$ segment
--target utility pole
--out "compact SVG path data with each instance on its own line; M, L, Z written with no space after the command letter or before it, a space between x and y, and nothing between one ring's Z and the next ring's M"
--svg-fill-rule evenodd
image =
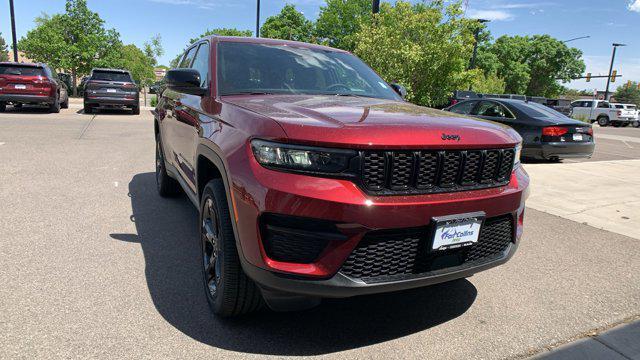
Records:
M379 13L380 7L380 0L373 0L372 5L372 13L375 14Z
M17 40L16 35L15 22L14 7L13 0L9 0L10 7L11 27L12 31L13 49L14 62L18 62L18 57Z
M259 38L260 36L260 0L257 0L257 4L256 21L256 37Z
M609 74L607 80L607 82L604 96L604 100L609 100L609 88L611 80L613 68L616 52L617 47L622 46L626 46L626 44L616 43L612 43L613 49L612 56L610 65Z

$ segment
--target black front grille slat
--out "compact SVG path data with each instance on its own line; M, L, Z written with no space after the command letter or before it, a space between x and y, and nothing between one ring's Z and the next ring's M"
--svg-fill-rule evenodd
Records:
M366 234L341 267L341 273L355 279L361 279L366 282L374 282L403 279L419 276L425 276L432 272L454 267L477 265L500 258L512 243L514 234L512 214L486 219L482 227L478 242L472 246L442 251L430 251L429 227L405 229L379 230L373 231Z
M391 155L391 165L390 188L393 189L405 189L410 186L414 169L414 158L412 152L393 152Z
M361 179L365 190L381 195L446 192L479 189L505 185L509 180L515 154L514 149L489 149L491 150L415 151L362 151L362 168Z
M365 187L371 190L380 190L384 188L385 184L386 172L385 170L386 156L385 152L366 152L363 156L363 180Z

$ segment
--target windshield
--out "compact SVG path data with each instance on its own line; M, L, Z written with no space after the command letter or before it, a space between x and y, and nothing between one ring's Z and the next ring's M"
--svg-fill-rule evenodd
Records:
M12 75L35 76L45 76L44 69L40 67L29 66L11 65L0 65L0 75Z
M396 100L401 99L388 84L358 58L350 54L336 51L279 45L221 42L218 46L218 86L221 95L261 93L276 94L316 94L372 97Z
M522 103L516 106L527 115L533 117L540 118L538 117L557 118L563 118L567 117L563 114L545 105L533 102Z
M94 80L108 81L125 82L132 82L130 75L128 73L108 71L93 71L92 78Z

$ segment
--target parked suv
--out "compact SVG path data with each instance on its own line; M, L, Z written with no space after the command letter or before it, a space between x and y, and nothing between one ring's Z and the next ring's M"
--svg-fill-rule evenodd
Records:
M28 63L2 62L0 65L0 111L4 111L8 103L18 108L25 104L32 105L44 105L48 107L51 112L58 113L61 108L68 108L68 94L67 89L63 82L58 78L56 73L51 70L48 65L41 63Z
M277 40L210 36L188 47L177 68L168 71L155 113L157 189L162 197L176 194L181 188L198 209L203 287L212 310L223 317L250 312L264 303L276 311L311 307L325 297L345 297L414 288L462 278L506 262L515 252L522 234L524 209L529 179L519 162L521 138L513 129L500 124L413 105L402 100L403 87L385 82L360 60L346 51L310 44Z
M134 82L129 71L118 69L93 69L90 75L84 84L84 112L88 114L99 108L130 108L133 114L140 114L139 99L139 90L137 86Z

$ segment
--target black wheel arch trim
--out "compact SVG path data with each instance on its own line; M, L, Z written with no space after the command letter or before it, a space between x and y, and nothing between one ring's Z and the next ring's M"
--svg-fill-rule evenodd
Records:
M244 255L240 242L237 222L235 220L235 211L233 207L233 202L231 192L231 185L232 181L226 165L221 155L222 151L217 145L210 141L202 139L197 148L195 165L196 179L196 189L201 189L200 184L198 184L199 172L197 159L202 156L209 160L212 164L218 168L224 185L227 202L231 216L231 222L236 244L242 267L245 268L245 263L249 263ZM196 197L199 201L201 194L196 194Z

